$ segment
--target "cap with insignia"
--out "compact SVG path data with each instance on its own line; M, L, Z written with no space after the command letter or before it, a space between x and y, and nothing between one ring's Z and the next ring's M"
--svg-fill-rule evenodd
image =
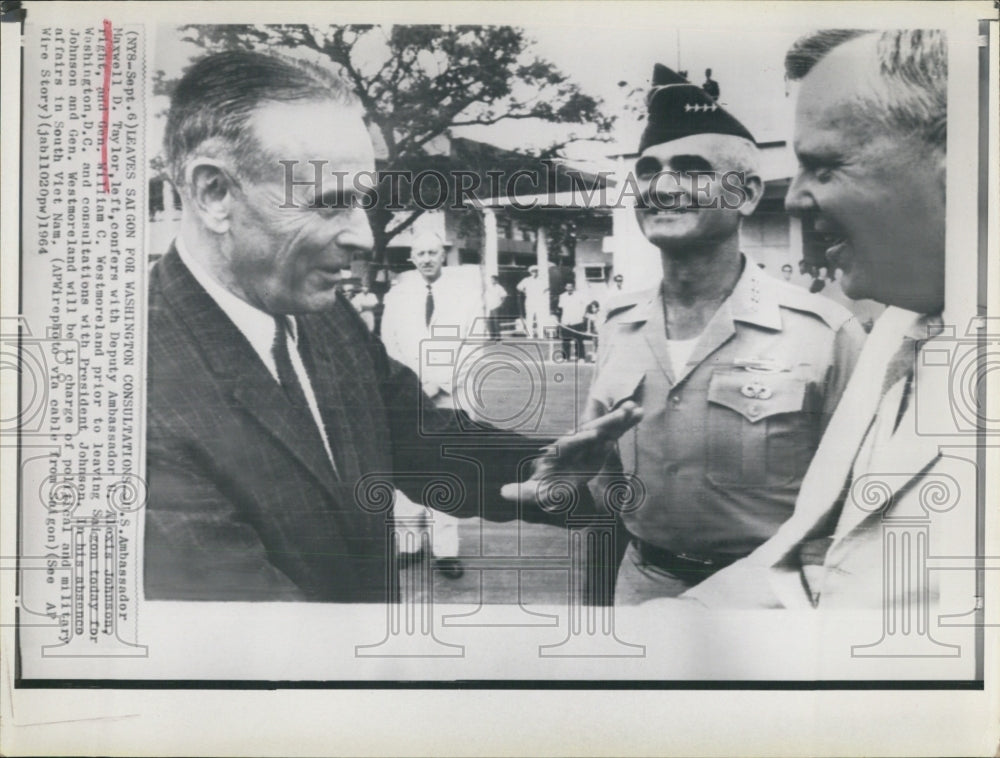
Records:
M650 146L697 134L710 133L736 136L755 142L747 128L717 103L714 98L698 86L691 83L667 67L660 64L655 64L651 89L646 99L648 114L647 124L640 141L639 148L640 153Z

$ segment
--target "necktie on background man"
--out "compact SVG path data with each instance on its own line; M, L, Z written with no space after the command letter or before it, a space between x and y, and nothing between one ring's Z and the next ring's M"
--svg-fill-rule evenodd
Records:
M296 370L292 363L288 344L289 316L274 316L275 326L275 334L272 351L277 370L279 383L291 405L300 410L311 419L336 476L340 475L330 446L329 435L321 413L318 418L310 406ZM311 361L299 352L299 357L307 377Z
M431 284L427 284L427 293L425 305L425 326L429 326L434 312L434 298Z

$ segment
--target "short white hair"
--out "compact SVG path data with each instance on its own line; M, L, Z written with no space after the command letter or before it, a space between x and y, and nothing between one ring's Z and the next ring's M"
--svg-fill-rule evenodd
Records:
M918 135L927 145L942 151L946 149L948 55L946 35L943 31L930 29L900 29L882 32L856 29L830 29L816 32L798 40L786 55L785 65L788 79L801 80L824 58L833 50L848 42L870 36L874 43L878 69L876 82L871 91L859 95L859 103L874 122L902 133Z

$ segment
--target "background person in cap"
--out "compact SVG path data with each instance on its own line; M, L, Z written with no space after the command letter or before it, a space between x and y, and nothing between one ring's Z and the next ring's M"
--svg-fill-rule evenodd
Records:
M517 284L517 289L524 297L524 305L526 329L529 337L540 338L543 334L543 330L550 317L550 310L548 288L539 276L539 270L537 266L533 265L528 268L529 274Z
M618 573L615 602L621 605L677 595L760 546L791 515L800 484L827 421L836 406L865 335L846 310L762 272L739 248L740 219L753 213L765 190L757 167L759 154L747 129L700 88L657 65L648 102L649 118L634 171L643 201L635 212L645 237L660 248L664 279L659 286L612 300L601 335L597 366L586 413L591 419L635 402L641 409L641 422L588 461L612 477L618 470L636 476L645 489L645 497L621 515L630 540ZM542 459L535 480L568 467ZM598 502L604 502L600 475L593 482Z
M621 297L624 292L624 278L622 274L615 274L604 290L601 294L599 302L602 311L606 311L608 304L612 301Z

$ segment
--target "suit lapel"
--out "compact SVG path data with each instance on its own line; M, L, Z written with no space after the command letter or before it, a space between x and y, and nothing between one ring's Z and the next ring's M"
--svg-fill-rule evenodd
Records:
M164 297L189 331L211 370L232 388L232 396L242 407L333 495L336 487L335 477L314 423L294 408L244 336L196 280L173 249L156 264L161 267Z
M351 340L337 330L325 328L322 333L324 338L320 339L317 320L313 318L301 318L300 323L307 332L313 363L312 381L325 423L330 444L335 456L342 480L348 482L356 481L364 469L358 456L357 440L349 420L360 413L368 411L372 400L362 396L360 384L369 373L359 366L355 351L357 347Z
M331 494L335 493L335 481L334 474L314 421L290 404L281 388L265 370L245 375L233 392L235 399L304 466L312 473Z

